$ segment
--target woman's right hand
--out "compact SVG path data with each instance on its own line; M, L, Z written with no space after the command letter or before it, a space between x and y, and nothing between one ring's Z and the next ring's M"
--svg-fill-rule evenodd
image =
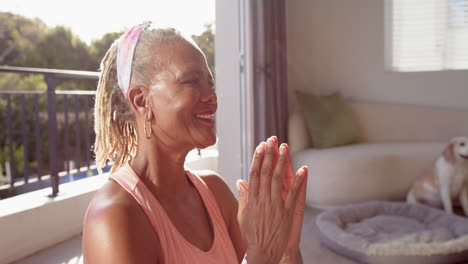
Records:
M241 231L247 244L247 253L248 263L279 263L288 245L292 230L295 208L302 184L304 184L307 174L306 170L300 169L297 174L292 185L284 200L282 195L285 175L285 169L290 156L287 147L283 145L279 147L279 154L277 154L277 139L271 136L266 143L262 143L257 147L253 157L252 165L250 170L248 192L244 182L238 182L240 189L239 211L238 218Z

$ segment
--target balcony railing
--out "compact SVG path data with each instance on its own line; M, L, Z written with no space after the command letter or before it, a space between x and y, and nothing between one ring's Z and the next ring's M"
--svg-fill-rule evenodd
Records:
M91 174L96 174L91 149L91 144L94 134L91 123L92 106L91 101L95 94L95 91L73 90L56 90L56 83L65 79L79 80L83 79L98 80L98 72L29 68L0 66L0 74L5 72L19 74L42 74L47 85L47 90L18 90L13 87L9 90L0 90L0 112L4 113L0 119L0 125L6 133L0 133L0 149L4 155L1 166L3 170L0 174L6 175L7 184L0 185L0 197L51 186L52 190L51 196L56 196L59 191L59 183L87 176Z

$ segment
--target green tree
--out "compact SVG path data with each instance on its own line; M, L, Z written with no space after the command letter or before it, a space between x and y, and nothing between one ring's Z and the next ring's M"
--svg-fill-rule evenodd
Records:
M54 28L46 30L42 35L32 51L28 55L24 63L30 67L60 69L83 70L94 70L91 56L88 49L87 45L76 36L72 32L70 29L62 26L58 26Z
M212 24L208 24L206 25L205 26L205 31L199 35L192 35L192 38L195 42L198 45L205 55L208 63L208 65L213 75L215 75L214 69L214 35L213 26Z
M0 65L12 65L21 66L25 58L34 48L43 32L47 27L40 19L31 19L21 16L6 12L0 12Z
M99 39L92 41L90 47L89 45L89 50L93 60L93 67L95 67L95 70L98 70L100 66L100 63L113 42L120 37L123 33L124 32L110 32L112 33L107 33L105 34Z

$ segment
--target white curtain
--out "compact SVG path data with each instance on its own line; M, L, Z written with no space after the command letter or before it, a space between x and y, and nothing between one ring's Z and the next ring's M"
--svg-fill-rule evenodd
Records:
M387 64L393 71L422 71L445 70L468 69L468 0L387 0L386 9L387 18L386 19L386 25Z

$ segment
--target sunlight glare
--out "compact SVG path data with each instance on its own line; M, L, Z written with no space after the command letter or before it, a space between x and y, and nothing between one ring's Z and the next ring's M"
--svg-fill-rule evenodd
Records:
M145 20L151 20L156 27L173 27L179 30L185 35L199 34L204 31L204 25L208 23L214 23L215 19L215 0L199 0L195 1L187 0L159 0L147 1L143 0L119 1L101 0L103 1L90 0L72 1L50 0L37 1L35 0L16 0L14 1L4 1L0 8L0 12L10 12L32 18L39 18L49 26L63 25L69 28L83 40L88 43L95 39L99 38L106 33L124 30Z

